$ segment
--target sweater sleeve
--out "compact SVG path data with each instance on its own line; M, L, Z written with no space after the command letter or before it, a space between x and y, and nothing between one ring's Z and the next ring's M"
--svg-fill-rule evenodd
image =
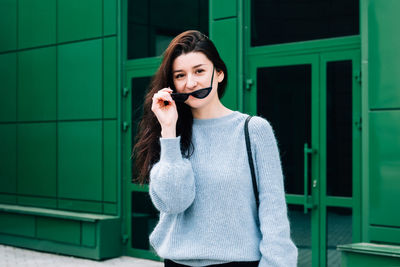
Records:
M249 132L251 140L253 156L255 159L255 166L258 185L260 204L258 212L262 237L259 247L262 257L260 261L259 267L275 266L280 267L296 266L298 253L297 249L290 237L290 229L285 198L282 169L276 140L272 129L268 121L260 117L254 116L249 123Z
M157 209L161 212L172 214L180 213L186 210L193 202L195 195L195 183L194 176L190 161L182 157L180 146L180 136L175 138L160 138L161 151L160 156L160 160L154 164L150 171L150 176L149 193L153 203Z

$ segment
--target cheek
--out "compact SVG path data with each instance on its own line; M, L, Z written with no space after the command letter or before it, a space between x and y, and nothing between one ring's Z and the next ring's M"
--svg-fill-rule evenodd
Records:
M213 97L211 98L218 97L218 83L217 85L213 87L212 91L211 91L209 96L212 96L209 98Z
M183 88L184 88L181 82L174 82L174 84L175 88L178 93L182 93L183 92Z

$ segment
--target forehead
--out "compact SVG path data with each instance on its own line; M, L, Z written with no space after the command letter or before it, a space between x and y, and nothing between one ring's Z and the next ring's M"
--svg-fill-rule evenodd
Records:
M177 57L174 61L172 67L173 71L178 70L192 69L193 67L198 65L201 64L211 64L211 62L203 53L199 52L188 52L190 53L183 54Z

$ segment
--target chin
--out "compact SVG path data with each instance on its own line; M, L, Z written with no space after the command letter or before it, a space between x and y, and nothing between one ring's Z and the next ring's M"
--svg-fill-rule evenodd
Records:
M195 101L191 100L189 100L185 102L185 104L194 109L196 109L201 108L207 104L205 101L193 100Z

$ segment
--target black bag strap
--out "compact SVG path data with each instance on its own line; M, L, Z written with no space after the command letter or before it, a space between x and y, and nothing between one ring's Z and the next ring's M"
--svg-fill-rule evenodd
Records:
M245 129L245 135L247 151L249 164L251 172L252 178L253 189L255 197L257 209L258 209L259 205L259 197L256 179L254 165L251 148L251 146L248 128L248 124L252 116L248 116L246 119L245 124L244 131Z

